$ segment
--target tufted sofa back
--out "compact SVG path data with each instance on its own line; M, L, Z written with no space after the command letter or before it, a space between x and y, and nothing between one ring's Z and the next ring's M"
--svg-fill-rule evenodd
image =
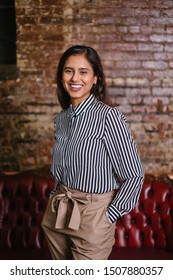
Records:
M144 247L148 248L153 247L167 249L173 251L173 186L171 181L165 176L157 180L154 176L146 176L143 186L141 194L138 202L135 208L128 214L124 216L119 220L117 222L115 235L116 239L115 244L116 247Z
M15 248L41 248L46 246L45 240L43 234L41 227L41 222L42 218L48 199L48 195L54 184L53 180L47 178L43 178L39 176L35 176L30 174L20 174L13 176L1 176L0 179L0 247Z
M55 184L52 179L38 175L29 174L25 173L21 174L11 176L1 175L0 178L0 248L47 248L47 246L41 226L42 217L46 207L49 193ZM154 247L172 250L173 253L173 187L171 186L172 182L166 176L164 180L159 180L152 176L148 176L145 180L139 201L134 210L117 221L115 235L115 247Z

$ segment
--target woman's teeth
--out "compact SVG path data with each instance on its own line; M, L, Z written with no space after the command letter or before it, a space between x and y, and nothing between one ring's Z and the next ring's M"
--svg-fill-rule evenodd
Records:
M81 85L71 85L72 88L81 88L83 86Z

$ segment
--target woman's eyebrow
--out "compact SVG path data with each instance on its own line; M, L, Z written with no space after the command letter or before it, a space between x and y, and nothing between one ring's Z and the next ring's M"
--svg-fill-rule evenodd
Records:
M88 70L89 72L89 69L84 67L78 69L81 70Z
M64 69L72 69L73 71L74 68L69 66L65 66L67 67L64 67ZM81 67L81 68L78 69L81 70L88 70L89 72L89 69L85 67Z
M74 69L71 67L66 66L66 67L63 68L65 69Z

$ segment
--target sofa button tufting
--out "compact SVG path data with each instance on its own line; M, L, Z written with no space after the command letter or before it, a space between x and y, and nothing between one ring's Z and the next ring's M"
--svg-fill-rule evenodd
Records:
M136 224L136 219L134 218L132 218L131 222L132 224Z

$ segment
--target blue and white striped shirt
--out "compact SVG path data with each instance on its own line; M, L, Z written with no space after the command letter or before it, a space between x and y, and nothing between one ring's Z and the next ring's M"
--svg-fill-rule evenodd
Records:
M52 191L55 191L60 182L71 188L90 193L104 193L119 188L119 191L108 208L107 212L110 219L113 222L123 215L127 213L133 209L138 199L142 186L144 175L140 159L134 141L126 124L125 117L120 111L105 104L97 100L92 95L75 108L70 107L57 114L55 118L55 142L51 170L53 176L57 183L57 187Z

